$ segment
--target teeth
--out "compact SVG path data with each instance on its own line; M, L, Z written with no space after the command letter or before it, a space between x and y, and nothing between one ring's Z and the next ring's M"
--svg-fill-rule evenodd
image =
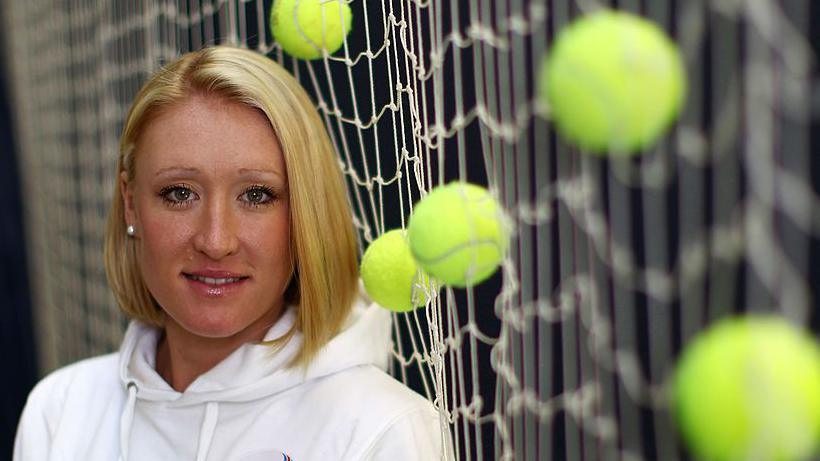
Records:
M213 285L219 285L238 282L243 279L241 277L231 278L216 278L206 277L194 275L189 276L190 279Z

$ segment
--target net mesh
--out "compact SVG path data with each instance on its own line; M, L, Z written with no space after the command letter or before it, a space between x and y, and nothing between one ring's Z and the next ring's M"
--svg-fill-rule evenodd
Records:
M687 340L716 319L740 312L776 311L817 331L820 316L815 288L820 261L820 213L816 126L820 103L811 37L817 38L810 0L620 0L616 2L524 0L353 0L354 28L340 52L313 62L297 61L283 53L270 36L267 19L272 2L255 0L101 1L2 1L12 78L42 371L117 348L125 325L107 286L102 261L102 240L115 173L118 136L128 105L147 76L182 52L221 42L248 47L279 61L294 73L314 97L336 147L347 182L362 247L387 230L405 226L414 204L434 186L457 179L488 185L510 214L514 227L512 245L500 271L485 284L465 289L444 288L423 310L396 315L392 373L434 402L453 443L446 459L686 459L671 423L666 390L674 362ZM639 157L619 160L585 155L555 136L548 109L535 96L537 69L554 37L570 20L606 5L647 16L669 32L681 48L688 72L689 96L678 123L661 142Z

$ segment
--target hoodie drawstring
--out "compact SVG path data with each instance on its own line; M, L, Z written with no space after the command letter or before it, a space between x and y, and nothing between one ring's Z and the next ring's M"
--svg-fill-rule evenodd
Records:
M199 445L197 453L196 461L205 461L213 438L218 417L218 402L208 402L205 409L205 413L200 432Z
M121 416L120 427L120 461L128 461L129 445L134 416L137 393L137 385L133 382L129 382L127 386L128 390L128 395L126 403ZM218 402L207 402L205 412L200 432L199 446L197 453L196 461L205 461L209 450L217 422L218 418Z
M137 387L134 382L129 382L127 386L128 390L128 396L126 404L121 416L120 427L120 457L121 461L127 461L128 457L129 449L130 434L133 421L135 404L136 403Z

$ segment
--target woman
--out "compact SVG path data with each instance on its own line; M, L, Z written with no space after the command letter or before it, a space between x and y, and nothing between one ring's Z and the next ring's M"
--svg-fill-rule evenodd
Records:
M119 173L106 236L106 272L121 308L132 320L119 353L83 361L52 373L32 391L18 429L15 460L75 459L90 460L295 460L438 459L442 453L439 418L431 404L384 373L390 346L389 314L365 302L358 293L356 241L342 177L331 144L313 104L295 79L272 61L251 51L215 46L185 55L153 76L138 94L126 119L120 144Z

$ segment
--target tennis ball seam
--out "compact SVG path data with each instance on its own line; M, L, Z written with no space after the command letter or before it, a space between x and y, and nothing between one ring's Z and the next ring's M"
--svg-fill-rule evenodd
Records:
M411 245L411 251L413 251L413 255L416 260L428 264L436 264L450 257L454 256L454 254L465 250L473 250L478 248L476 247L486 246L500 250L497 252L501 253L501 248L502 246L492 239L471 239L451 247L441 254L433 256L429 255L418 255Z
M408 231L410 249L415 259L425 272L442 283L459 287L479 283L494 273L503 259L508 237L502 208L489 191L478 185L458 181L434 188L417 206L411 215Z

